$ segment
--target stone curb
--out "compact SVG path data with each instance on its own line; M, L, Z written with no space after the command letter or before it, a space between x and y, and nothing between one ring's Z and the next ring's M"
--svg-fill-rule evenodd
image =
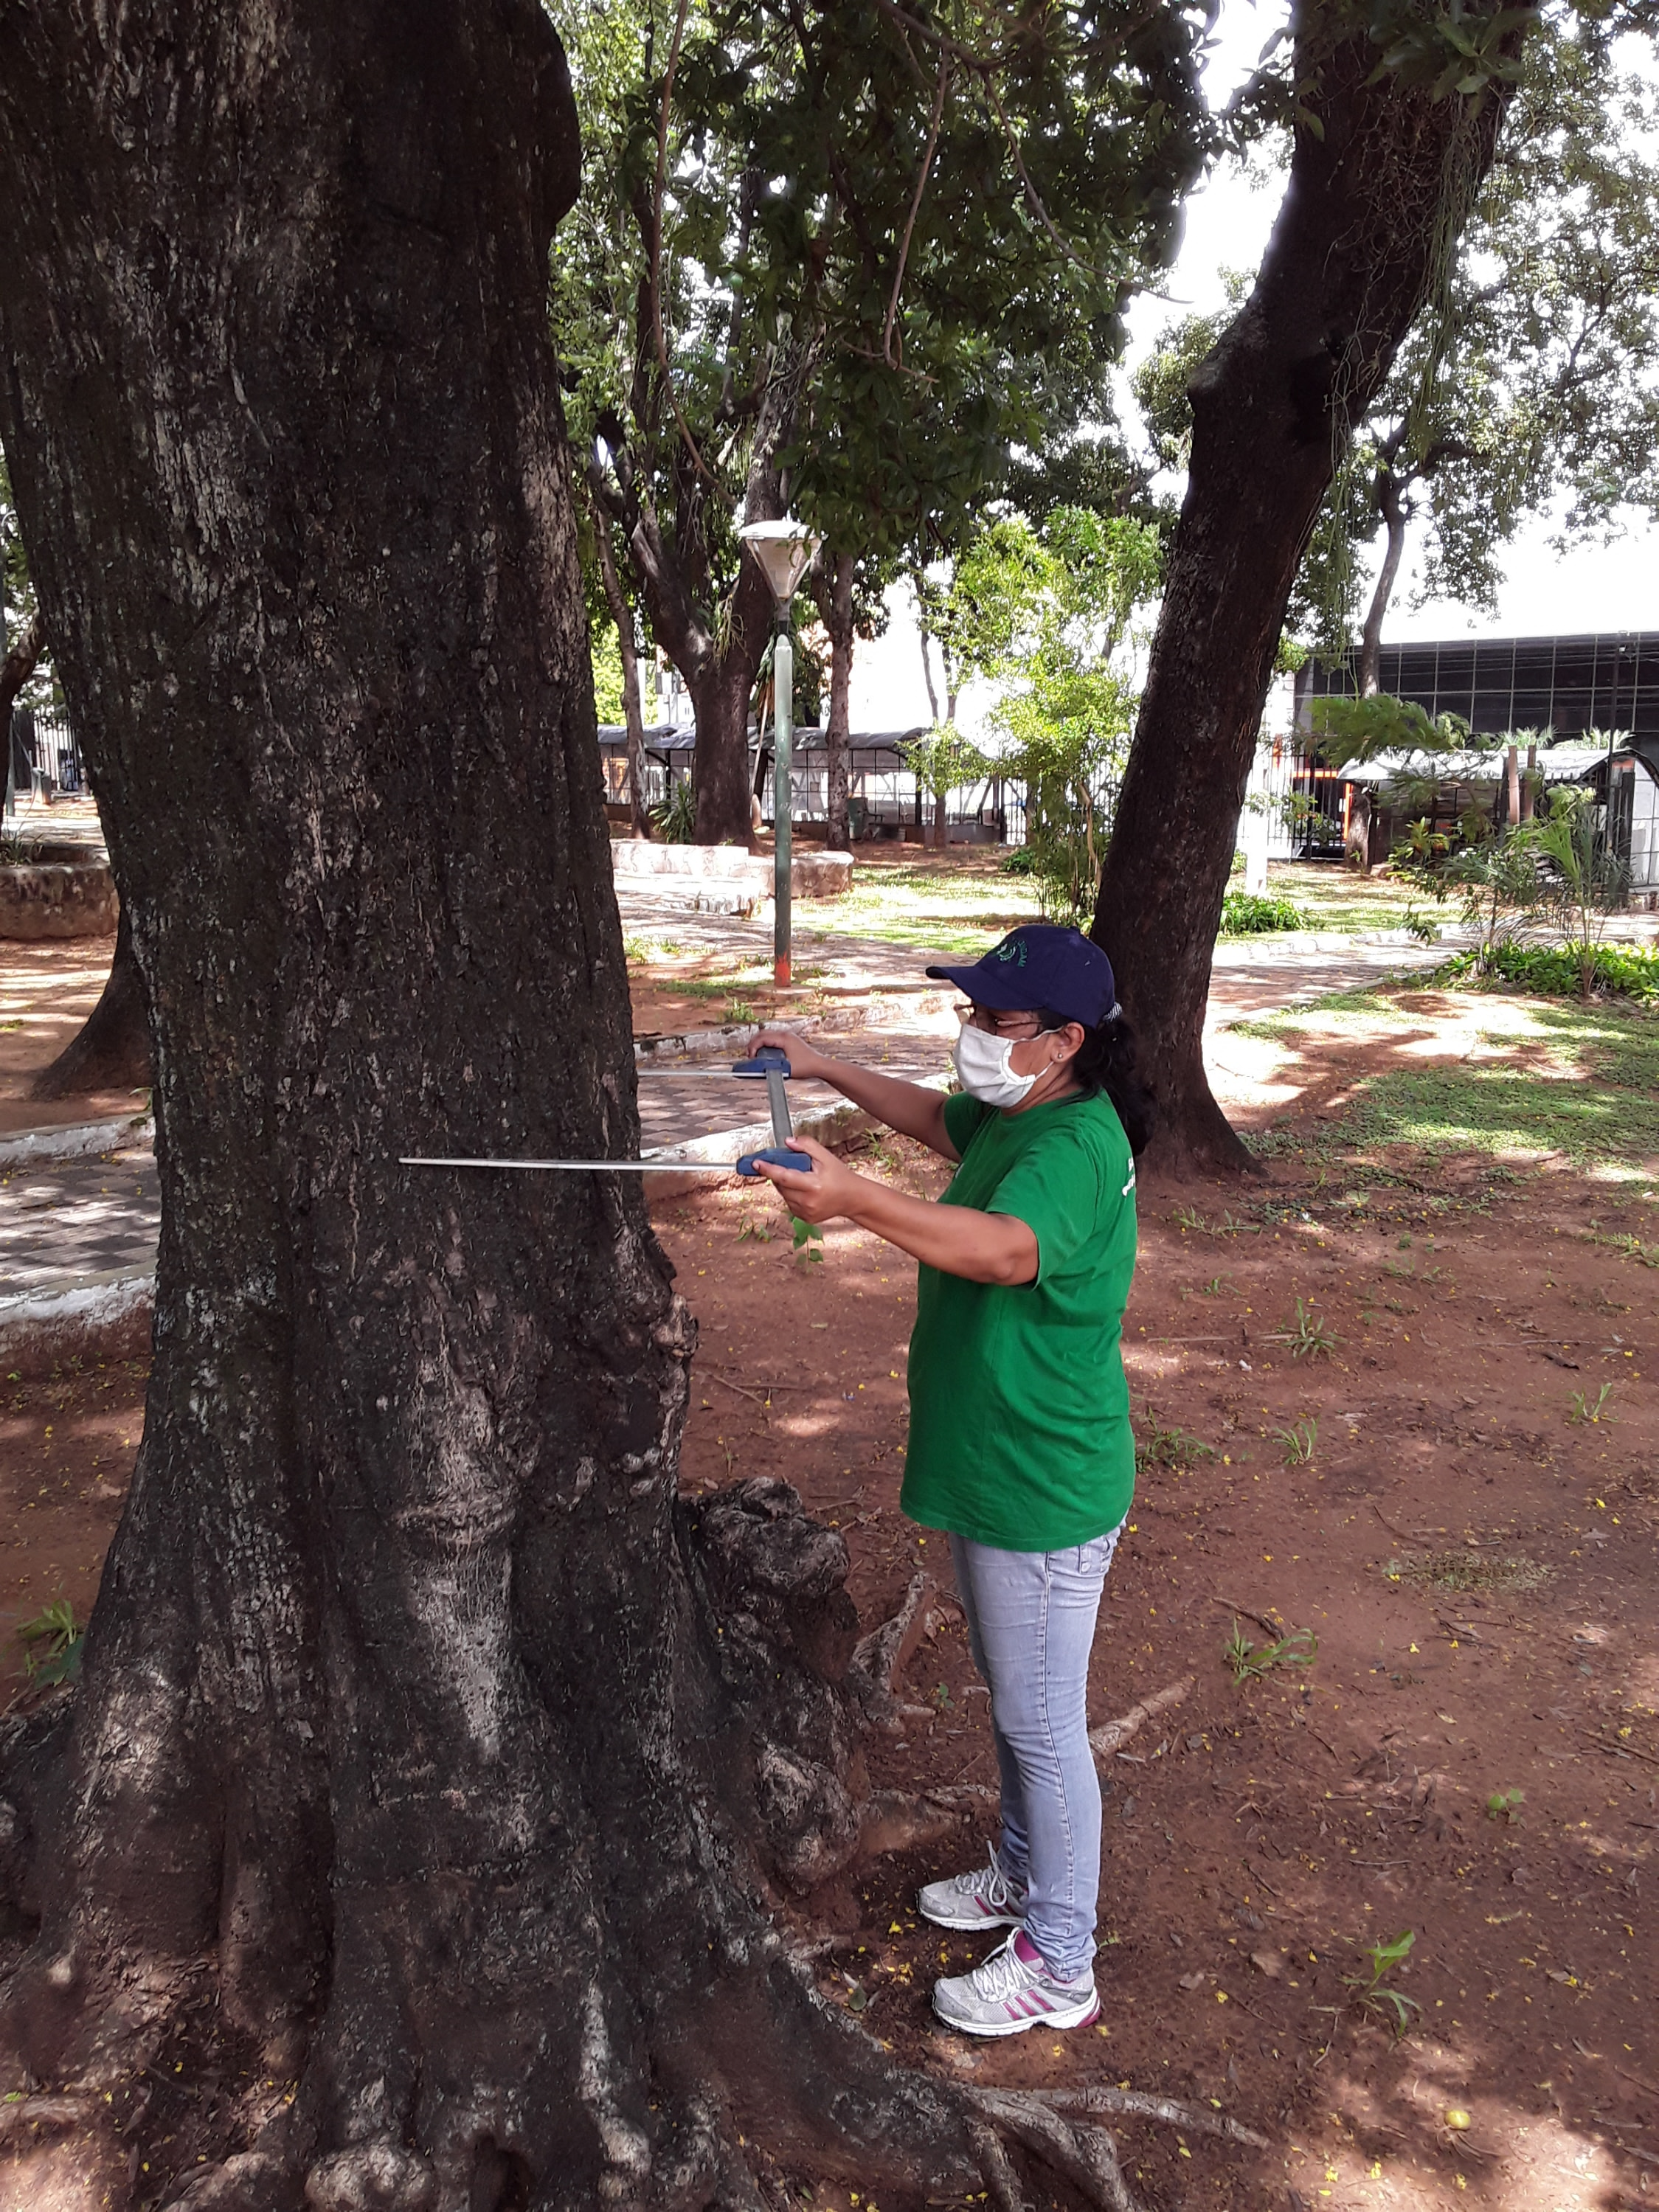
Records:
M155 1290L154 1270L125 1270L54 1279L17 1296L0 1299L0 1374L34 1376L48 1374L77 1358L84 1365L145 1356L150 1346Z
M152 1114L147 1112L93 1122L39 1126L0 1137L0 1173L26 1164L95 1158L106 1152L155 1143L155 1126Z
M671 1058L693 1060L708 1057L733 1056L762 1026L791 1029L805 1035L823 1032L855 1034L869 1030L897 1027L947 1012L957 995L953 990L933 989L883 994L862 1006L835 1006L824 1012L786 1012L774 1022L720 1025L671 1034L655 1033L633 1039L636 1066Z

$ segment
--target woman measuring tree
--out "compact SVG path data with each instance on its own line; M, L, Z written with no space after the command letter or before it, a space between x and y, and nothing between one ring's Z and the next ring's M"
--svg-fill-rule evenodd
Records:
M1102 1802L1086 1724L1087 1672L1101 1591L1133 1496L1134 1452L1119 1338L1136 1255L1133 1158L1149 1134L1149 1107L1105 954L1074 930L1038 924L1015 930L975 964L927 969L966 997L954 1057L962 1092L951 1096L824 1054L789 1032L765 1031L755 1042L784 1046L796 1075L828 1082L865 1111L957 1164L941 1201L919 1200L858 1174L822 1146L795 1138L814 1162L811 1173L761 1164L794 1214L812 1224L842 1218L883 1237L921 1262L908 1371L911 1421L901 1508L915 1522L947 1534L975 1662L988 1685L1001 1787L1001 1834L985 1866L927 1885L918 1899L924 1917L951 1929L1012 1929L997 1949L971 1972L934 1984L934 2011L955 2029L989 2036L1086 2025L1099 2011L1093 1971Z

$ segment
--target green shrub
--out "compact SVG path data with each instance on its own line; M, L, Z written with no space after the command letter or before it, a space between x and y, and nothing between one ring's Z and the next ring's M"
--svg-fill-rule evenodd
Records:
M660 839L668 844L690 843L696 841L696 796L692 776L689 775L671 781L665 803L651 810L650 818Z
M1289 898L1229 890L1224 901L1219 933L1224 936L1299 930L1306 927L1306 916Z
M1010 851L1000 863L1000 872L1013 876L1029 878L1036 872L1037 855L1031 845L1023 845Z
M1492 977L1543 995L1581 996L1582 980L1581 954L1575 947L1505 943L1494 945L1486 957L1486 972ZM1632 949L1601 944L1591 951L1593 988L1602 993L1629 997L1647 1003L1659 1002L1659 947ZM1478 956L1472 951L1458 955L1439 972L1446 981L1457 981L1475 973Z

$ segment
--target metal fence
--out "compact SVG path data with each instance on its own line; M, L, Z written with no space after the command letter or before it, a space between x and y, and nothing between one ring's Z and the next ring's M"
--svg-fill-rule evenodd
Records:
M11 788L19 798L42 790L79 793L88 788L79 750L66 713L60 708L16 707L12 712L10 739Z

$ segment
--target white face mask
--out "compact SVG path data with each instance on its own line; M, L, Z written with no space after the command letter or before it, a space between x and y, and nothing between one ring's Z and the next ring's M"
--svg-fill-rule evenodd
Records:
M1022 1076L1012 1072L1009 1061L1017 1040L994 1036L963 1023L953 1049L954 1065L964 1093L994 1108L1007 1109L1021 1104L1038 1080L1035 1074Z

